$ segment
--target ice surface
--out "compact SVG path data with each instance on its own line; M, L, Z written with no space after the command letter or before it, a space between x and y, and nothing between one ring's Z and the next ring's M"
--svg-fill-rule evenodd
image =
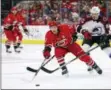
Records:
M59 70L52 74L48 74L42 71L40 71L33 81L31 81L34 75L34 73L27 71L26 68L28 66L32 67L36 69L39 68L40 65L44 59L42 55L43 47L44 49L43 45L24 45L24 47L20 54L18 54L14 52L12 54L8 54L5 52L5 48L3 43L2 52L2 61L0 61L2 65L2 89L111 89L111 61L105 53L98 48L92 52L91 51L91 55L93 58L97 63L103 70L103 74L102 75L98 75L94 70L92 73L87 72L87 67L84 63L79 60L75 60L75 61L68 65L69 75L69 77L65 77L61 75L61 70ZM54 58L50 63L45 66L50 69L52 70L59 66L58 65L57 60ZM70 53L66 55L65 60L67 62L75 57ZM36 84L40 84L40 86L35 86ZM53 50L52 52L52 56L53 54ZM13 48L12 49L13 51Z

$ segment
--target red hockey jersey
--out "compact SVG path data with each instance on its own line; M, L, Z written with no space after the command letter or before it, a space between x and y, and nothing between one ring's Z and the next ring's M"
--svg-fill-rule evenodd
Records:
M51 48L52 44L55 48L57 46L55 45L59 42L64 41L64 42L67 48L67 45L71 44L73 40L72 37L72 36L75 32L75 30L71 27L65 24L63 25L59 25L58 27L59 33L56 35L51 32L53 31L49 31L46 33L45 40L45 46L50 46Z

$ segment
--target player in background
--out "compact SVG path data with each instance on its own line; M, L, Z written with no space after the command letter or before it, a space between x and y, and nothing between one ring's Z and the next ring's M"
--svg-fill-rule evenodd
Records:
M23 31L24 31L26 35L29 35L29 33L26 27L26 23L27 11L23 9L21 11L17 13L15 20L17 21L16 26L15 30L14 28L14 33L16 34L17 40L17 45L19 48L23 48L21 45L22 39L23 41L23 36L21 31L19 27L21 27Z
M16 35L14 34L14 30L15 26L14 25L15 21L15 17L13 17L13 14L16 14L17 12L15 7L14 6L11 10L11 11L8 15L4 20L4 25L3 23L4 28L4 32L7 39L5 43L6 48L6 52L9 53L11 53L10 49L11 45L12 44L13 44L15 52L19 52L17 53L21 52L18 50L18 47L16 41Z
M50 23L49 24L50 30L46 33L45 38L45 46L43 52L43 57L44 55L45 59L48 59L50 57L51 47L53 46L55 50L54 53L55 51L55 57L56 57L58 62L60 66L64 66L60 69L62 69L62 75L67 75L68 73L67 67L62 65L66 64L65 63L65 62L64 58L67 53L70 52L77 57L84 54L86 55L80 57L79 59L84 62L86 63L97 71L98 74L102 74L102 71L97 64L93 61L91 57L86 54L85 53L82 49L75 41L76 41L75 37L73 37L73 35L75 36L75 30L71 29L68 25L64 24L60 25L58 25L58 27L56 22L52 22Z
M85 18L81 20L81 21L77 30L79 32L83 34L84 35L83 48L85 51L86 52L88 51L91 46L95 43L99 44L102 50L111 58L111 52L110 41L111 37L109 36L111 36L109 32L109 25L108 21L106 17L101 17L100 14L100 9L97 7L95 6L91 8L90 12L91 16ZM90 68L89 66L88 71L92 70L91 66Z
M82 19L80 23L77 31L83 34L84 36L83 47L85 51L88 51L91 46L95 43L99 44L103 44L99 46L101 47L101 48L111 59L111 50L110 43L109 39L110 39L109 29L109 25L108 21L106 17L101 17L100 14L100 9L96 6L95 6L91 8L90 12L91 16L89 17L85 17L87 18Z
M73 12L72 15L73 23L75 26L76 29L77 27L78 26L81 19L78 13L77 12Z

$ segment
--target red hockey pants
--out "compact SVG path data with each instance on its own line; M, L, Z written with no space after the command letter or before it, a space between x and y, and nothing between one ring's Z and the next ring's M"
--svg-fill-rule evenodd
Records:
M58 60L60 60L61 57L61 61L58 61L59 63L63 62L63 59L65 55L69 52L70 52L77 57L83 54L85 54L79 58L80 60L92 66L94 63L94 62L90 56L86 55L85 53L81 47L76 43L72 43L74 44L71 44L67 47L69 48L62 48L58 47L60 48L55 48L55 55L57 59Z

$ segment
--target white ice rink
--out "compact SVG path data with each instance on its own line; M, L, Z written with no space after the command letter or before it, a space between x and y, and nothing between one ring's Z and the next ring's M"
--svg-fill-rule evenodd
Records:
M91 55L93 58L102 69L103 70L103 74L102 75L98 75L94 70L92 73L87 72L87 67L84 63L79 60L77 60L68 65L69 75L69 77L65 77L61 75L61 70L59 70L52 74L49 74L42 71L40 71L33 81L31 81L34 75L34 73L27 71L26 68L28 66L32 67L36 69L39 68L40 65L44 59L42 55L43 45L24 45L24 47L20 54L18 54L14 52L12 54L8 54L5 52L5 48L3 44L2 49L2 61L0 61L1 64L2 62L2 89L111 89L111 61L105 53L100 50L100 48L97 49L92 52ZM50 63L46 65L46 67L52 70L58 67L58 64L55 58L50 62ZM66 58L65 62L67 62L75 57L73 55L69 53L65 58ZM36 84L40 84L40 86L35 86ZM12 49L13 51L13 48Z

